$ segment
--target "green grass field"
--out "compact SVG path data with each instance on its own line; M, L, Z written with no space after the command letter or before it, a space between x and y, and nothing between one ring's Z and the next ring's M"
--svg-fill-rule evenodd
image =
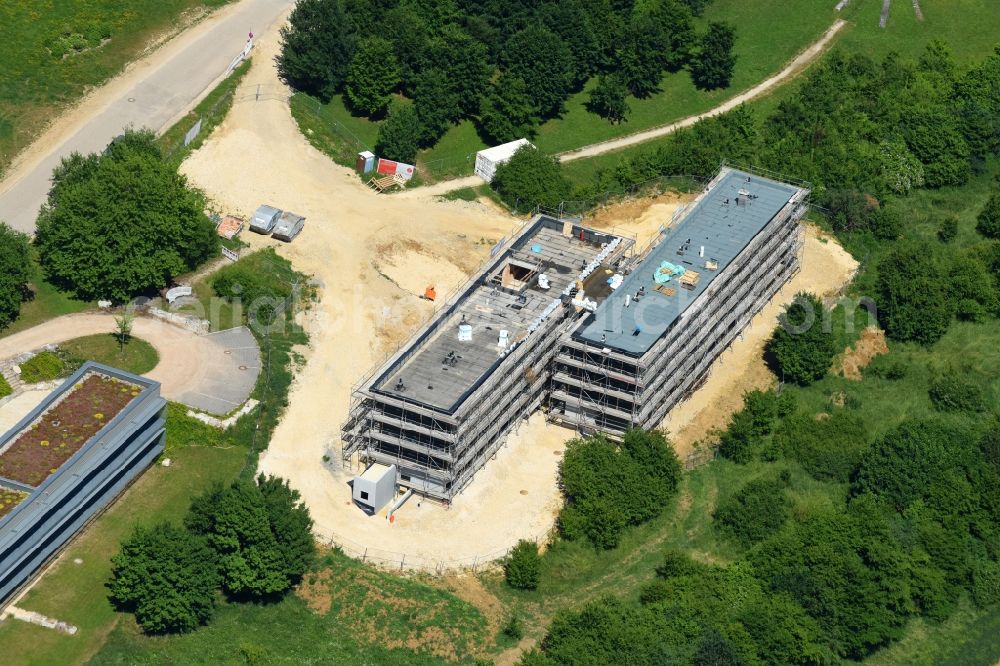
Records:
M73 359L81 361L95 361L136 374L144 374L155 368L159 361L159 357L155 349L146 341L136 337L130 337L122 347L116 333L105 333L87 336L70 340L59 345L60 350Z
M62 556L19 603L20 607L39 612L77 626L80 630L74 637L12 619L0 624L0 651L6 664L62 664L83 663L100 648L107 636L118 623L131 620L114 610L107 599L106 583L111 571L110 558L117 552L120 541L138 524L150 525L162 521L178 521L186 511L192 498L215 482L231 479L238 473L246 454L246 449L191 447L171 453L172 463L170 467L155 466L144 473L118 501L65 550Z
M115 75L144 49L154 36L175 29L181 16L188 12L201 12L226 4L227 0L135 0L124 4L116 0L76 0L72 2L41 0L34 2L16 0L0 4L0 39L4 45L0 52L0 176L18 152L36 138L47 123L64 108L84 95L89 88L99 85ZM198 14L188 13L190 19Z

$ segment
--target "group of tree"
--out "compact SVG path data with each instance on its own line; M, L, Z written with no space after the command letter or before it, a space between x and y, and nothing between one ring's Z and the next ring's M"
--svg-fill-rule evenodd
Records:
M193 501L182 527L165 523L152 528L138 527L122 545L120 551L113 559L112 577L109 583L110 597L121 609L134 613L137 621L147 633L173 633L189 631L209 621L218 602L220 589L233 601L264 601L279 598L295 585L312 564L315 553L311 519L297 492L281 479L260 475L255 482L238 480L227 487L218 485Z
M0 330L11 324L17 317L28 292L28 283L32 275L32 261L30 243L28 236L13 229L0 221Z
M737 544L742 555L721 566L705 564L679 552L668 552L636 602L609 596L556 616L539 648L526 655L521 666L618 663L643 664L808 664L862 659L900 637L909 619L922 616L937 622L949 616L964 595L983 610L1000 604L1000 422L909 418L880 437L871 439L853 416L847 421L817 420L792 408L780 415L775 407L761 409L757 398L755 411L772 415L770 430L786 444L802 437L814 437L809 450L836 449L843 441L839 431L845 426L862 444L849 471L830 476L815 474L818 480L836 485L830 505L791 499L816 493L816 481L803 481L790 459L768 474L749 480L721 501L713 516L717 528ZM781 446L762 449L761 454L780 459L787 455ZM820 428L811 431L803 425L806 418Z
M433 145L453 123L471 118L487 140L498 143L529 136L542 121L560 115L567 98L594 76L601 77L591 97L590 109L618 123L628 115L626 96L647 97L657 91L664 72L675 72L688 67L697 86L709 89L728 86L735 64L733 27L713 22L702 37L697 34L692 17L701 12L709 0L654 0L642 3L589 0L496 1L436 0L431 2L356 0L302 0L296 5L283 32L278 65L280 76L296 89L326 100L339 93L354 112L378 119L388 114L377 139L379 152L393 159L412 161L417 147Z
M151 130L128 131L111 144L103 154L70 155L53 172L51 190L38 218L35 243L46 278L59 288L83 300L106 299L121 303L137 295L167 286L173 277L193 269L218 252L218 239L205 211L206 203L203 194L190 186L174 165L164 159Z
M598 548L609 549L617 546L626 527L643 523L659 515L675 492L681 477L681 466L672 446L661 431L629 429L619 445L601 435L572 440L567 444L565 454L560 466L560 484L567 501L558 518L560 534L570 541L589 541Z

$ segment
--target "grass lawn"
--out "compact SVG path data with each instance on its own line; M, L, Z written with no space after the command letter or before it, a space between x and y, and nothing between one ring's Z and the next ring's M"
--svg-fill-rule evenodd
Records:
M44 279L41 268L36 259L32 268L33 276L28 286L32 296L21 305L20 312L17 319L8 327L0 329L0 338L32 327L50 319L63 315L82 311L95 305L93 303L77 300L60 291Z
M90 88L101 84L118 73L127 64L138 56L154 36L175 28L179 16L190 10L203 11L226 4L227 0L133 0L125 4L117 0L78 0L74 1L38 0L37 2L13 1L0 3L0 36L4 45L0 52L0 176L18 152L35 139L47 123L67 105L76 101Z
M136 374L144 374L152 370L160 360L155 349L146 341L135 337L130 337L123 347L115 333L103 333L77 338L59 344L60 350L72 358L81 361L95 361Z
M138 524L150 525L160 521L177 521L186 511L192 498L216 481L225 481L236 475L246 455L245 448L224 449L200 447L191 447L173 452L171 467L154 466L142 475L116 504L101 516L66 549L60 559L28 593L18 606L69 622L80 629L76 636L67 636L51 630L13 620L0 623L0 651L6 664L61 664L82 663L98 650L115 625L128 618L115 612L108 600L105 585L111 570L110 558L117 552L120 541Z

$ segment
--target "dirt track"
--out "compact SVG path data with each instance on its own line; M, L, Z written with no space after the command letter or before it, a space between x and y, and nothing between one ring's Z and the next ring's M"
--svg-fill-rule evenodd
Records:
M312 337L304 365L292 388L289 407L260 461L261 471L287 477L309 505L319 534L334 538L352 554L394 565L432 567L441 562L471 564L480 556L501 554L520 538L537 538L551 528L561 500L555 482L562 445L573 433L545 423L537 414L521 427L448 510L412 499L390 524L383 516L367 517L351 504L347 483L357 470L345 470L339 464L339 428L348 410L353 385L432 314L433 305L417 297L425 286L434 284L440 296L450 291L486 257L493 242L512 231L516 221L493 208L477 203L440 201L428 196L404 197L373 194L351 171L336 165L304 140L283 100L239 101L221 126L182 166L184 173L228 211L247 214L263 201L307 216L305 230L291 245L250 234L245 237L255 246L273 245L297 267L320 280L319 303L301 319ZM593 223L633 232L645 239L669 218L678 201L668 196L654 201L630 203L598 214ZM742 363L758 362L749 351L743 362L727 355L727 371L712 374L717 387L702 404L692 401L675 410L674 424L713 410L717 395L738 394ZM276 43L261 42L244 86L279 86L273 64ZM799 287L825 291L841 286L845 272L820 265L812 281ZM834 243L824 244L812 237L807 244L807 257L834 256L841 251ZM747 337L757 341L774 327L775 303Z

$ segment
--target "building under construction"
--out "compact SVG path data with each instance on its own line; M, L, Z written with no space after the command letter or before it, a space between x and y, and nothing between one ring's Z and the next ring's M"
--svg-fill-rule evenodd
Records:
M344 461L357 455L362 463L376 463L396 476L396 485L449 502L496 451L510 431L537 408L546 407L550 419L586 433L601 431L617 438L629 427L657 427L670 409L698 386L715 358L798 268L800 225L808 189L725 167L644 252L636 253L632 239L586 228L576 222L538 216L505 245L494 249L494 257L412 340L357 387L342 435Z

